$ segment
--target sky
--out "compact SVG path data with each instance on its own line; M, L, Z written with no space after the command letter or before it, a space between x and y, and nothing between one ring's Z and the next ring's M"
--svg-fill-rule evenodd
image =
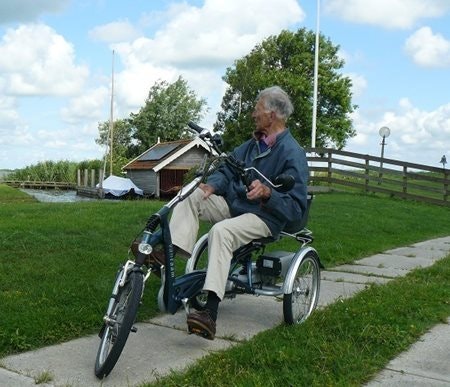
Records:
M181 75L198 97L206 99L209 110L200 124L208 128L214 124L226 86L222 79L226 69L266 38L286 30L294 31L304 27L316 32L318 8L320 32L339 48L339 54L346 62L341 72L352 79L353 103L359 107L351 115L356 136L348 140L345 150L379 156L381 151L380 127L386 126L391 130L383 154L387 158L441 167L440 160L444 154L450 163L450 0L279 0L275 1L259 0L129 0L0 0L0 169L15 169L45 161L78 161L103 157L107 150L95 143L98 133L98 124L110 118L112 62L114 50L114 119L125 118L142 107L152 85L160 79L172 83Z

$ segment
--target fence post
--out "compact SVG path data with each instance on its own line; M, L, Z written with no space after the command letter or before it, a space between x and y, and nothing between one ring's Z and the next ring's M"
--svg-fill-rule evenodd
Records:
M403 169L403 175L402 179L403 183L402 186L403 184L402 190L405 195L407 192L407 182L408 184L407 177L407 166L404 166Z
M104 178L103 173L103 169L99 169L98 171L99 177L99 188L103 188L103 182Z
M331 187L332 173L332 150L328 150L328 161L327 166L328 164L327 170L328 168L327 174L328 186Z
M366 193L369 192L369 180L370 182L369 175L370 171L369 170L369 162L368 155L365 155L365 191Z
M448 170L444 170L444 198L443 196L444 201L447 201L448 199L448 190L449 176L449 172Z
M92 169L91 172L91 187L95 187L95 169Z

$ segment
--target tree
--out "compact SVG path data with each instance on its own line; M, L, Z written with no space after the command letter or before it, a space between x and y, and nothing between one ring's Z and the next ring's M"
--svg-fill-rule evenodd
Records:
M113 126L113 139L112 143L113 159L112 168L113 174L118 175L122 173L121 168L131 159L137 155L136 145L133 142L131 137L132 131L131 125L128 119L119 119L114 121ZM100 122L98 126L99 136L95 141L98 145L105 146L106 153L104 162L107 163L106 173L109 174L110 168L111 153L110 140L110 120L104 122Z
M126 158L129 158L133 156L133 147L131 135L132 133L132 128L128 119L119 119L114 121L113 130L113 155L116 154L120 155ZM98 126L99 133L99 137L95 141L98 145L105 146L105 148L109 147L110 143L110 120L104 122L100 122Z
M136 139L138 154L149 148L152 145L156 143L159 138L162 141L170 141L177 140L181 138L189 138L190 134L186 130L186 126L189 121L199 121L202 117L206 102L204 99L198 99L195 93L189 89L186 81L181 76L174 83L170 84L165 81L158 81L151 88L145 103L145 106L141 108L137 114L131 113L129 121L133 131L132 138Z
M279 85L290 95L295 109L288 122L291 131L302 145L309 146L311 141L315 33L301 29L296 32L283 31L277 36L271 36L257 46L246 56L236 61L234 67L228 68L223 79L228 85L214 129L223 132L223 138L227 148L231 148L248 139L254 127L251 116L256 96L260 90L273 85ZM355 135L349 115L356 108L351 103L351 80L338 72L345 65L343 60L336 55L340 46L334 46L329 39L320 36L320 55L316 139L316 147L333 145L340 149L345 145L347 139Z

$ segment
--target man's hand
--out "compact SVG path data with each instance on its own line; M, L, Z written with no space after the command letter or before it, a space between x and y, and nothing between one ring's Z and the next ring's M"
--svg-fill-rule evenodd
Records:
M199 186L199 188L203 190L204 194L203 198L204 200L206 199L215 192L215 188L207 184L201 183Z
M249 187L249 191L247 193L247 198L250 200L267 200L270 198L271 194L271 189L267 186L263 184L260 180L253 180Z

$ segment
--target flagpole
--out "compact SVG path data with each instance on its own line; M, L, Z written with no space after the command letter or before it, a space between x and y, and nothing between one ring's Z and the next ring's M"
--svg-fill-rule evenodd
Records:
M112 68L111 89L111 95L110 116L109 128L110 136L110 176L113 175L113 131L114 127L113 120L113 111L114 89L114 51L113 49L112 56Z
M318 87L318 78L319 56L319 46L320 24L320 0L317 0L317 11L316 26L315 49L314 72L313 100L313 109L312 122L311 143L311 147L314 148L316 147L316 137L317 115L317 109Z

